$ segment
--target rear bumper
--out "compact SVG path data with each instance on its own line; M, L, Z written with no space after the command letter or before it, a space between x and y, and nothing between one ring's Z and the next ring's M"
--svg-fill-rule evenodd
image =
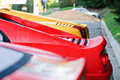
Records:
M94 74L86 74L86 78L85 76L86 79L84 80L110 80L112 76L112 66L110 62L109 63L109 68L107 72L106 73Z

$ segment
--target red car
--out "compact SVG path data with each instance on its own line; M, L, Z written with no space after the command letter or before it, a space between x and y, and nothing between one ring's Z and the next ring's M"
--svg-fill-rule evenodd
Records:
M0 52L1 50L0 57L0 80L79 80L84 80L84 78L86 70L86 62L84 58L82 58L74 60L69 60L65 59L60 56L59 56L54 53L40 49L39 49L23 46L8 43L4 43L0 42Z
M104 47L103 49L99 47L101 46L105 46L101 44L100 45L100 41L96 46L96 47L93 45L89 43L88 46L81 47L69 46L53 44L49 44L35 43L14 43L16 44L28 46L33 47L40 49L48 50L56 53L60 55L65 58L69 57L69 59L78 59L80 57L85 57L85 58L87 62L87 71L85 79L86 78L85 80L110 80L112 73L112 66L109 60L108 59L108 55L105 53L103 51ZM101 40L102 42L102 37L98 37L98 38L95 39L97 40ZM93 40L89 40L90 43ZM95 40L94 38L93 42Z
M3 41L11 42L12 43L24 45L33 47L50 51L54 52L60 55L65 58L68 57L70 57L74 59L82 57L85 57L87 61L87 64L88 68L86 76L86 80L110 80L110 77L112 73L112 67L110 61L108 59L108 55L104 53L103 54L104 47L105 49L106 42L104 38L100 36L96 38L90 39L86 39L78 37L73 35L74 36L68 36L62 35L58 36L59 38L52 36L39 30L38 30L24 26L9 22L1 19L0 22L1 26L0 27L1 33L3 37ZM60 39L61 38L63 39Z

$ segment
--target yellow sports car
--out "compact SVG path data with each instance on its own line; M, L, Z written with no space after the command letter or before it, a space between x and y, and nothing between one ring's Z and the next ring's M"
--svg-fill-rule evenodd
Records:
M2 9L0 9L0 17L3 17L14 21L21 24L23 23L20 21L22 19L34 22L40 24L53 28L59 30L69 33L75 35L80 36L78 37L88 38L89 34L89 32L86 24L79 24L66 21L52 18L46 17L47 16L36 15L29 13L17 11L4 8ZM16 16L17 18L17 19L15 18Z

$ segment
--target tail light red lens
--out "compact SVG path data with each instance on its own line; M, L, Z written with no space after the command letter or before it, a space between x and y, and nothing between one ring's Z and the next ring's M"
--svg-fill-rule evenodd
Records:
M101 58L104 65L106 65L108 62L108 54L103 54Z
M83 38L87 38L85 28L84 27L74 26L72 27L78 29L79 29Z

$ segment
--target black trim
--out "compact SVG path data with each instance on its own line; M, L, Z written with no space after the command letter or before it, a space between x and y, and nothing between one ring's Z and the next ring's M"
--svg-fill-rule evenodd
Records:
M84 46L86 46L88 42L89 41L85 40Z
M74 39L71 41L74 42L76 40Z
M0 32L3 36L3 41L6 42L10 42L9 38L7 37L5 33L1 30L0 29Z
M18 24L23 26L25 26L17 22L7 18L3 17L2 18L2 19L13 23Z
M77 44L80 44L81 43L81 39L80 38Z
M15 71L21 67L25 64L31 59L32 55L30 54L26 54L28 53L20 52L23 53L25 55L17 62L16 63L5 70L1 72L0 73L0 79L1 79L6 76ZM19 52L21 51L17 51ZM8 47L8 49L9 49L9 48Z

